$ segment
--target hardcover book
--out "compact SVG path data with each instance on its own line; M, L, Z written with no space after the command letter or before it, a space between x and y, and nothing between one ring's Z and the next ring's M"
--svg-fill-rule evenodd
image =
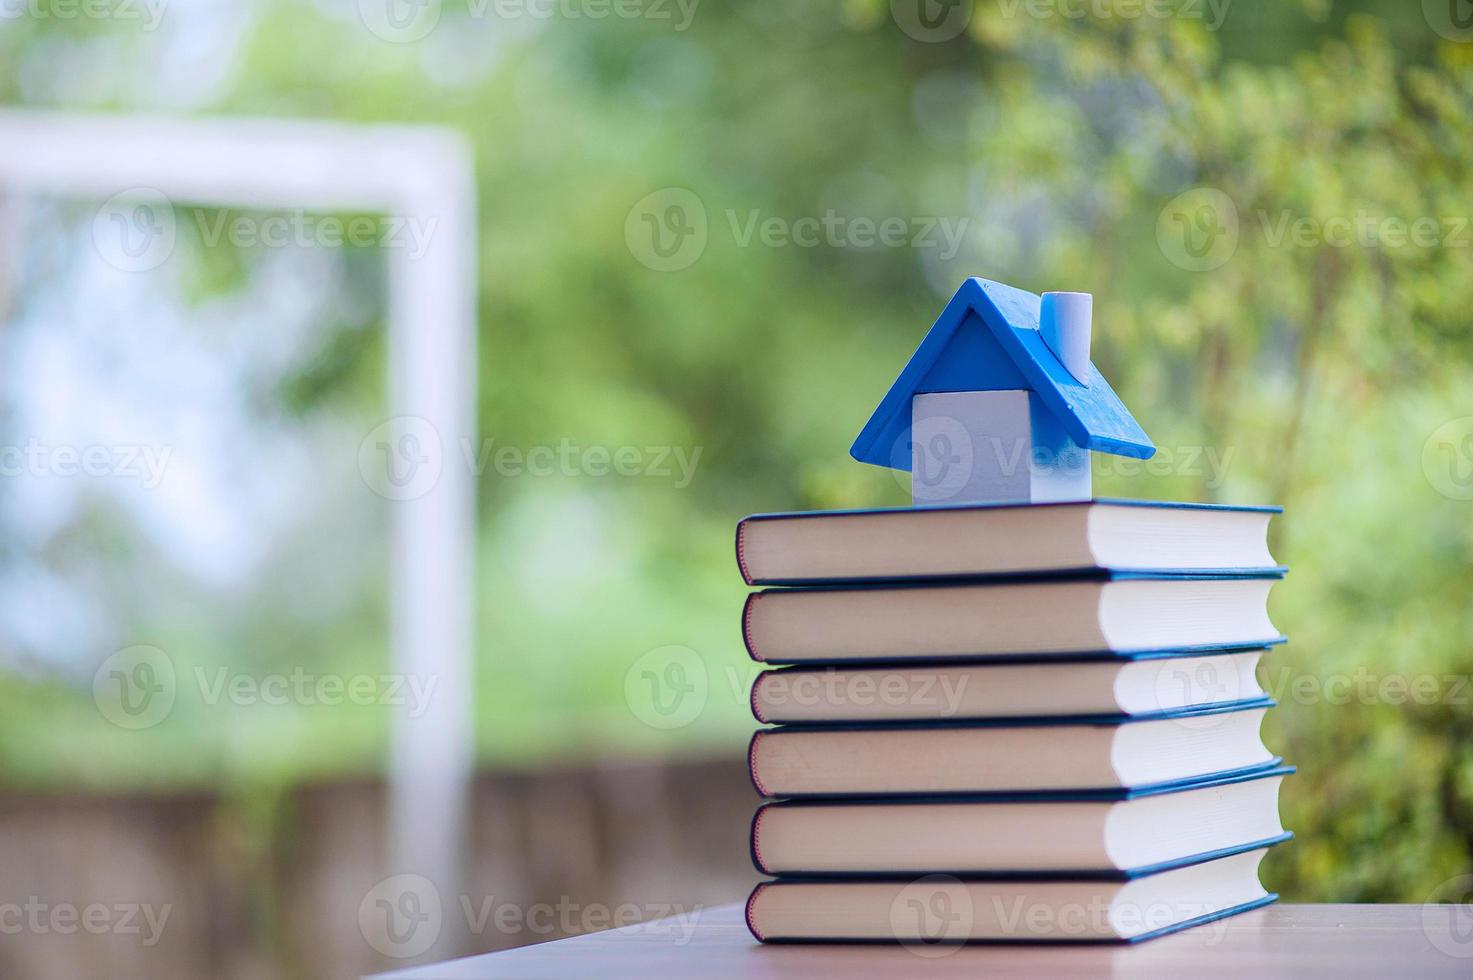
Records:
M1258 868L1267 849L1258 849L1121 881L1038 879L964 880L948 875L866 881L777 881L758 884L747 901L746 918L751 933L763 942L878 942L926 945L967 942L1136 942L1265 905L1277 899L1259 881Z
M1110 791L1191 781L1268 766L1278 761L1259 738L1260 724L1271 700L1260 700L1119 723L1086 723L1061 719L1039 724L1010 720L939 725L785 727L755 732L749 746L750 775L759 794L770 797L917 796L957 794Z
M1044 877L1124 879L1243 850L1256 849L1287 838L1277 812L1280 786L1291 767L1279 766L1204 782L1130 794L1115 800L1020 797L1006 801L958 798L890 802L875 800L784 802L764 804L754 816L750 841L753 863L761 873L783 877L873 877L945 873L960 876Z
M1041 718L1075 717L1109 721L1264 697L1254 671L1266 649L1190 655L1160 655L1111 660L973 664L915 662L847 667L790 667L762 672L753 683L750 700L755 719L765 723L790 724L875 723L910 721L961 721L997 718Z
M743 633L748 652L756 661L777 664L832 663L908 659L959 660L1092 654L1096 656L1157 651L1261 647L1283 639L1268 617L1267 601L1275 576L1193 577L1117 573L1103 579L770 590L749 594L743 611Z
M750 515L737 525L737 561L747 584L773 585L939 579L1022 574L1076 574L1102 571L1258 573L1279 569L1266 544L1269 520L1281 509L1126 500L1099 500L1045 504L965 504L884 509Z

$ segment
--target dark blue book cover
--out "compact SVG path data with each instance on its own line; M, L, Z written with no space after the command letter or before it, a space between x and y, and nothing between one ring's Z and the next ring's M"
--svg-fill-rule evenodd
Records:
M796 807L811 808L901 805L953 806L980 803L1007 805L1015 804L1093 802L1109 803L1211 788L1294 774L1295 768L1276 760L1264 766L1186 780L1118 790L1110 797L1080 793L1047 793L979 794L906 798L902 800L807 799L764 803L754 815L749 836L749 854L754 866L760 873L782 879L879 880L935 874L938 870L922 868L882 872L864 871L845 872L791 870L776 872L765 866L758 844L758 829L765 813ZM1279 844L1292 839L1293 833L1286 831L1275 836L1231 846L1185 855L1173 860L1130 868L1085 868L1044 870L1021 868L969 873L945 872L961 880L1125 880Z
M1124 570L1093 563L1061 565L1057 567L956 573L898 572L852 576L832 575L798 578L755 575L751 570L746 553L745 536L747 528L756 523L866 516L924 515L963 512L991 512L1017 510L1044 511L1051 509L1104 506L1183 511L1252 513L1270 515L1283 513L1279 506L1252 506L1107 498L1097 498L1089 501L1062 501L1042 503L979 503L918 505L901 507L840 509L829 511L756 513L744 518L737 523L735 542L737 564L747 584L757 586L799 586L902 582L928 582L1099 577ZM1276 563L1248 567L1233 565L1205 568L1163 567L1131 567L1130 571L1163 575L1281 575L1288 569Z

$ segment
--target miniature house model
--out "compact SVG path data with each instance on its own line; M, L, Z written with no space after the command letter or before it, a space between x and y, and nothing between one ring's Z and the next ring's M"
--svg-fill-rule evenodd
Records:
M1041 296L996 282L971 277L957 291L855 441L850 453L858 461L910 471L914 503L1049 502L1091 498L1091 450L1144 459L1156 448L1090 360L1092 297L1087 293L1049 292Z

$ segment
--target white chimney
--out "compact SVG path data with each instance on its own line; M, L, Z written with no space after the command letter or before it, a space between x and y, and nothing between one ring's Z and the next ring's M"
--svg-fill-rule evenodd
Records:
M1044 292L1041 297L1040 330L1043 340L1073 377L1086 387L1091 382L1090 351L1092 324L1092 294L1079 292Z

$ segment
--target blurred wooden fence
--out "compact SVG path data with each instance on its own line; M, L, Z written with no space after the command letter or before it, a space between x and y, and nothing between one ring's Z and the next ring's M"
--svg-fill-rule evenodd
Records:
M0 794L0 977L266 980L353 977L406 964L360 921L360 908L377 883L397 870L384 867L385 789L378 781L309 786L279 794L243 786L238 793L114 796ZM441 896L444 923L465 936L463 953L509 947L603 925L613 914L655 916L665 907L685 909L740 900L757 876L747 859L746 828L756 801L741 760L614 765L484 774L475 782L471 852L462 896Z

